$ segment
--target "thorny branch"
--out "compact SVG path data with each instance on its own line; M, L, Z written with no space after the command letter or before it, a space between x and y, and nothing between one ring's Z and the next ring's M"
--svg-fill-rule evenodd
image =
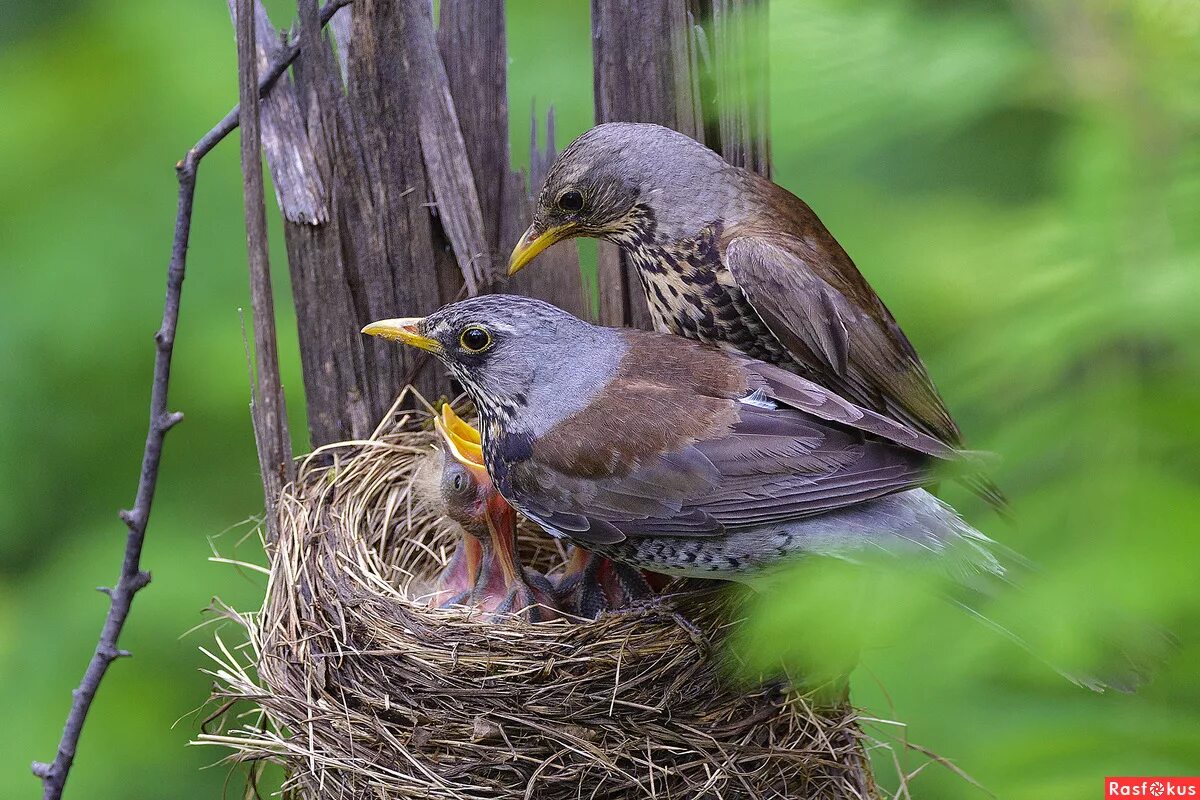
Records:
M239 125L239 106L235 106L218 124L203 136L175 166L179 185L178 201L161 326L155 335L156 350L152 384L148 431L133 509L119 512L128 530L121 572L116 587L99 589L110 597L110 605L94 652L78 687L72 693L72 703L53 763L34 762L31 771L42 780L44 800L59 800L72 765L82 728L99 685L112 661L130 654L117 646L135 594L150 582L150 573L141 569L140 558L156 486L164 439L167 432L184 418L180 412L168 412L168 388L174 340L178 321L182 284L184 278L197 171L201 159ZM264 96L299 55L299 43L293 42L283 49L258 82L259 97ZM350 4L351 0L329 0L320 12L321 25L327 24L337 10Z

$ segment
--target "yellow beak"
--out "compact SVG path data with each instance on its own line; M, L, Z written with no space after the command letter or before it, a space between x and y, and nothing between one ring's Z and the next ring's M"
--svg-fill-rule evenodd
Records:
M524 233L513 250L509 261L508 276L513 276L545 249L551 245L573 236L575 228L574 223L568 223L563 225L552 227L539 234L532 224Z
M396 341L430 352L435 353L442 351L442 345L435 340L418 333L419 326L423 322L423 318L398 318L373 322L364 327L361 332L365 334Z

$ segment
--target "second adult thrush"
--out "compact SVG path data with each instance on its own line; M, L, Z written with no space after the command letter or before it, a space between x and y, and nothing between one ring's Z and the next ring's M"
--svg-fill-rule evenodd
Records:
M775 366L674 336L593 326L541 301L493 294L446 306L427 318L387 320L368 325L363 332L398 340L433 353L468 392L481 414L484 454L489 475L506 500L548 531L615 560L661 573L746 581L792 554L882 550L966 553L969 569L1000 570L980 535L950 508L920 487L933 480L935 463L958 454L934 438L841 398L831 391Z
M581 236L611 240L627 253L640 278L656 330L710 342L797 373L866 408L872 409L956 448L962 444L960 433L917 353L885 305L811 208L795 195L755 173L732 166L713 151L685 135L654 124L608 122L585 133L560 154L544 180L531 225L512 252L509 275L519 271L544 248L563 239ZM991 483L975 475L966 482L991 502L1002 506L1003 498Z

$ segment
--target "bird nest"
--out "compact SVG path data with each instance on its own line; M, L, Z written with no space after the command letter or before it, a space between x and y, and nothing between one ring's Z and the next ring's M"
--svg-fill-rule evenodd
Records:
M855 713L847 705L819 709L780 679L751 685L733 678L725 643L738 621L738 596L716 583L673 584L651 603L591 620L565 619L536 623L513 617L490 621L467 607L431 608L425 598L461 534L425 496L422 466L436 442L427 411L393 413L370 439L325 446L308 457L278 503L278 541L268 546L269 576L262 612L227 614L244 628L247 640L239 649L218 638L212 651L218 708L198 741L233 748L233 760L283 765L286 796L305 798L732 798L873 798L874 790ZM563 553L548 537L523 529L522 558L548 573L563 562Z

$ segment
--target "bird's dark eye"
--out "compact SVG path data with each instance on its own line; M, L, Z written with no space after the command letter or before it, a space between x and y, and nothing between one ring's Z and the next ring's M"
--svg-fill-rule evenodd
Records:
M557 199L557 205L563 211L569 213L576 213L582 210L584 206L584 198L581 192L573 189L569 189L561 192Z
M465 478L463 474L459 473L454 475L453 480L453 490L456 492L461 492L465 487Z
M484 327L473 325L464 329L460 337L460 344L466 350L472 352L481 352L489 347L492 341L489 333Z

